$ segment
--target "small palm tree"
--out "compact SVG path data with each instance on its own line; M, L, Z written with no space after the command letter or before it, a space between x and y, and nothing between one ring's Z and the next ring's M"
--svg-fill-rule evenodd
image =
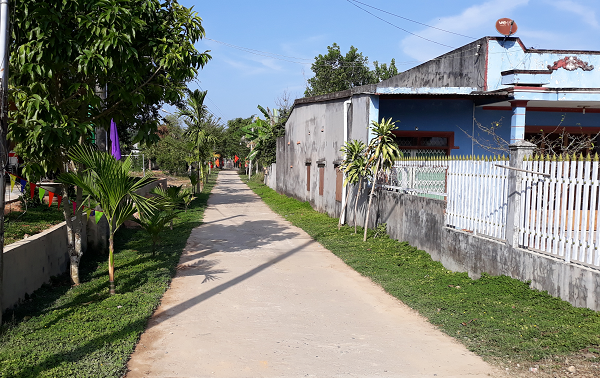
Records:
M152 211L139 212L139 218L133 218L133 221L137 223L147 232L151 239L152 243L152 256L155 256L156 246L160 241L160 234L172 220L176 218L178 214L176 212L159 209Z
M376 184L376 180L378 176L380 169L385 169L391 167L396 160L401 157L401 153L397 145L392 136L392 132L395 128L395 124L390 117L388 120L383 119L380 123L372 121L372 131L374 136L369 143L367 154L369 155L368 163L369 167L375 166L373 170L373 177L371 190L364 225L364 234L363 241L366 241L367 236L368 224L373 195Z
M57 181L64 184L73 185L81 188L88 199L92 199L100 205L109 225L109 258L108 263L110 294L115 294L114 277L114 234L121 225L138 211L151 213L156 210L156 201L136 194L137 190L157 180L147 174L139 179L129 175L133 164L129 157L123 161L118 161L108 153L99 151L90 146L82 145L72 149L69 156L73 162L80 164L85 168L76 173L64 173L60 175Z
M343 161L339 168L339 169L343 171L346 177L343 184L346 188L348 184L356 185L361 179L362 173L358 168L364 165L366 160L365 157L366 145L364 142L357 140L346 141L346 143L341 149L345 156ZM341 210L340 219L338 225L338 229L342 226L342 218L348 205L348 201L350 192L351 191L347 190L344 205L345 207Z

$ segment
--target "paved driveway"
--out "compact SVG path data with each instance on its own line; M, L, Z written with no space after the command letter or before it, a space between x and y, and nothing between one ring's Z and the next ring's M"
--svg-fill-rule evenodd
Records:
M181 259L178 272L130 360L128 377L211 377L487 377L497 371L431 325L412 310L354 271L302 231L272 212L232 171L222 171L211 196L203 224L193 230Z

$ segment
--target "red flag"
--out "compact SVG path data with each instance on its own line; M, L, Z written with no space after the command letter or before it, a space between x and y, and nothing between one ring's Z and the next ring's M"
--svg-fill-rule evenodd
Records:
M30 194L32 199L33 199L35 190L35 185L34 183L30 183Z
M240 158L236 155L235 154L234 161L236 164L237 162L239 159Z
M49 203L48 207L50 207L51 206L53 202L54 194L53 192L49 191Z
M60 209L61 203L63 198L64 197L60 196L58 198L58 209Z

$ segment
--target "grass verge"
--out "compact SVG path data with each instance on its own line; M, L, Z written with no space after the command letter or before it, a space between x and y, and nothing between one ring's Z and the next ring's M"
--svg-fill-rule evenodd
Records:
M4 243L7 245L23 239L26 234L30 236L41 232L51 227L64 221L64 214L55 206L49 207L43 203L34 207L29 207L25 213L21 211L11 212L5 216L5 238Z
M6 312L5 319L9 321L0 328L0 377L121 377L125 373L126 363L147 323L174 275L177 263L192 229L200 225L210 192L216 181L216 174L212 174L209 179L204 191L174 223L173 231L168 230L162 234L162 242L157 248L157 256L151 257L151 243L143 230L120 228L115 239L115 278L117 294L110 297L108 291L107 255L84 255L79 269L83 284L71 288L68 276L57 277L52 283L34 292L31 298L12 312Z
M406 243L391 239L386 235L373 239L374 231L370 229L368 242L362 242L362 231L354 235L354 227L343 226L338 232L337 226L338 220L313 210L309 204L279 194L256 180L250 180L247 185L260 196L269 207L295 225L303 229L326 248L338 256L352 268L380 285L389 293L417 311L444 332L458 340L473 352L506 365L524 361L531 362L584 352L592 362L600 356L600 313L588 309L576 308L567 302L530 288L528 284L505 276L496 277L485 274L478 280L471 280L466 273L451 272L443 267L441 263L433 261L428 254Z

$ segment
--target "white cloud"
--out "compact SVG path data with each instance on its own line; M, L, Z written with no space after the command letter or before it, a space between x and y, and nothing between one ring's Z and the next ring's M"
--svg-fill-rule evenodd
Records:
M527 5L530 0L514 0L510 2L489 1L485 3L469 7L457 15L445 17L430 21L428 24L437 28L452 31L460 34L472 36L476 38L482 37L489 34L489 30L493 28L497 19L504 17L516 8ZM433 43L413 35L402 40L400 44L403 51L409 56L421 61L425 61L433 58L451 50L452 48ZM420 36L432 40L445 45L459 47L472 41L469 39L431 28L428 28L414 33Z
M595 11L593 8L580 4L574 1L568 0L562 0L558 1L550 2L550 4L559 10L564 11L570 12L576 15L581 17L582 21L595 28L598 28L599 26Z

